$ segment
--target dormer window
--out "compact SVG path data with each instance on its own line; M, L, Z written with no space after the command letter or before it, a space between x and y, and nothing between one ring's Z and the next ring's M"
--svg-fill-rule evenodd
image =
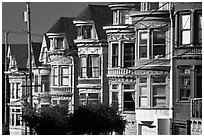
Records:
M159 2L141 2L141 11L155 10L159 8Z
M114 10L113 13L113 23L114 25L123 24L130 24L131 22L131 17L129 15L129 10Z
M85 26L78 26L78 38L81 39L91 39L91 35L92 25L87 25Z
M64 38L62 37L55 37L50 39L50 44L52 48L51 50L58 49L64 49Z

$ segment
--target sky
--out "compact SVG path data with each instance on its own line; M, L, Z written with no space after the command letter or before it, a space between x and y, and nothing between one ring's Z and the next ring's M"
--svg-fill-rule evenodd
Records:
M32 2L30 3L31 15L31 33L36 34L38 36L34 35L33 34L31 38L33 42L42 42L42 35L48 31L60 17L75 17L81 13L87 6L89 4L95 4L99 5L100 4L105 5L103 4L108 4L108 2L82 2L79 1L75 2ZM8 36L8 43L11 44L22 44L27 43L27 34L19 34L18 32L22 33L26 31L27 30L27 26L25 22L24 21L23 13L26 9L26 2L6 2L2 1L2 43L4 43L5 39L5 34L4 36L5 31L9 31L10 32Z

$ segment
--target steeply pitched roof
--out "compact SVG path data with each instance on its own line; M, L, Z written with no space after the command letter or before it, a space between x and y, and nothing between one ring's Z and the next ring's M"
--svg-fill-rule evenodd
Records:
M84 21L93 20L95 24L96 29L98 37L100 38L98 39L106 39L106 34L102 27L106 25L108 25L112 24L112 13L109 7L107 6L109 5L88 5L88 7L83 10L74 20L75 21Z
M65 33L66 35L67 40L70 47L70 48L74 48L74 44L73 40L76 39L77 35L77 30L76 26L73 23L74 18L72 17L62 17L45 33Z
M19 70L23 69L27 69L28 55L28 45L26 44L9 44L11 52L11 54L14 58L15 57L17 64L17 66ZM41 64L38 60L40 52L41 44L42 43L34 43L33 41L32 45L34 57L36 65L37 66L41 65Z

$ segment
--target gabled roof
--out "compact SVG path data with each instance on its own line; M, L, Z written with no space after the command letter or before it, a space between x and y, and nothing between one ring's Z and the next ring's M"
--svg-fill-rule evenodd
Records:
M106 34L102 27L108 25L112 24L112 13L109 7L107 6L109 5L88 5L88 7L83 10L74 20L75 21L84 21L93 20L95 24L96 29L98 37L100 38L98 39L106 39Z
M23 69L27 69L28 55L28 45L26 44L9 44L10 49L11 53L11 56L15 57L17 64L17 66L19 70ZM37 66L41 65L41 64L38 60L40 52L41 44L42 43L33 43L35 42L32 43L33 53L36 65Z
M76 39L77 35L77 29L75 25L73 23L74 18L72 17L61 17L46 33L65 33L68 43L71 49L74 48L74 44L73 40Z

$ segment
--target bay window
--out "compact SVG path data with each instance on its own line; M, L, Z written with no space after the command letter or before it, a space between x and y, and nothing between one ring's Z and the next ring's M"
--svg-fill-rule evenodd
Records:
M156 29L151 29L149 30L139 30L138 33L138 51L139 59L150 59L161 58L165 58L166 50L166 30Z
M70 86L71 82L70 84L71 72L71 68L68 66L53 66L53 86Z
M140 108L154 108L167 107L167 90L166 85L167 87L166 80L166 76L154 75L156 76L151 76L151 78L143 76L140 76L139 79L139 90L138 94L139 99L138 106Z
M81 61L80 65L81 63L80 70L81 72L80 73L82 78L98 78L100 75L100 60L99 55L81 55Z

